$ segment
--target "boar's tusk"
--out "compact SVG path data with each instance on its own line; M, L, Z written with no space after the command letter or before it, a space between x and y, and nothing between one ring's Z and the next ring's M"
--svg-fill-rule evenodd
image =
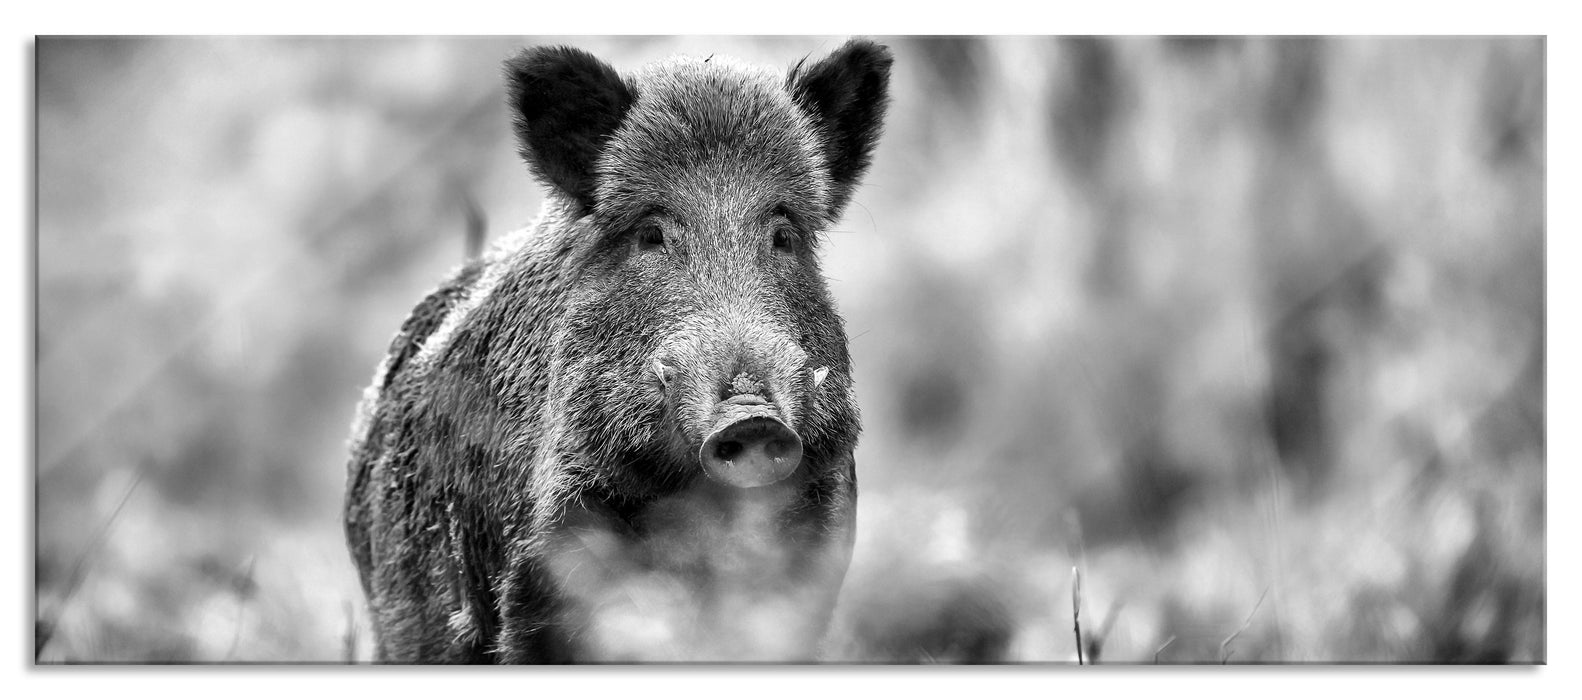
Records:
M667 387L668 383L670 370L661 361L657 359L653 361L653 368L662 386Z
M818 388L820 386L827 376L829 369L828 367L821 367L814 370L812 379L814 388Z

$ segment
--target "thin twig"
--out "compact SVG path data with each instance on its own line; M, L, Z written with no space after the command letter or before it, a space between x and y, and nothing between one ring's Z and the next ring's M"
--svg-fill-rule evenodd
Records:
M1097 632L1090 634L1087 649L1087 659L1096 665L1100 662L1103 645L1111 631L1120 611L1124 606L1124 601L1116 600L1110 606Z
M122 497L83 552L79 556L68 579L67 588L51 619L44 625L42 634L36 638L35 655L36 661L53 637L55 630L89 571L89 565L106 540L111 528L143 478L142 472L138 471Z
M1072 596L1074 629L1079 665L1084 665L1084 661L1081 630L1080 625L1081 581L1080 569L1073 565L1073 581Z
M463 190L460 194L466 226L464 239L465 243L464 252L466 260L474 260L481 256L486 238L487 223L481 208L469 192Z
M238 647L245 619L246 606L250 596L242 586L237 584L233 578L233 590L237 599L237 615L232 640L223 661L228 662L232 660ZM255 557L250 556L247 561L241 581L250 586L255 562Z
M1168 647L1176 641L1177 637L1172 634L1164 643L1157 647L1153 655L1153 663L1158 665L1160 654Z
M356 655L357 632L355 623L353 603L349 599L343 601L343 607L345 614L346 625L342 640L344 663L349 664L355 663Z
M1229 658L1228 645L1247 629L1266 596L1269 591L1269 587L1267 585L1252 610L1242 625L1234 632L1220 643L1220 648L1221 664L1227 663Z

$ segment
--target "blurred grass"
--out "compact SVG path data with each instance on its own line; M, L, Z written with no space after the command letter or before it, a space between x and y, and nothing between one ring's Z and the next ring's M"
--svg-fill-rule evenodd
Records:
M1099 635L1102 662L1339 661L1541 661L1545 660L1544 397L1544 45L1542 39L1211 39L895 38L894 106L872 173L823 257L849 328L864 420L858 546L832 646L838 659L1073 661L1071 568L1082 570L1083 633ZM39 661L335 661L368 655L362 603L338 525L347 432L356 398L405 312L462 256L469 194L498 233L531 220L541 198L511 146L497 65L514 46L551 41L579 44L625 69L679 51L781 65L838 46L839 38L583 38L553 39L39 39L37 613L49 636ZM93 537L134 482L139 483L97 547Z

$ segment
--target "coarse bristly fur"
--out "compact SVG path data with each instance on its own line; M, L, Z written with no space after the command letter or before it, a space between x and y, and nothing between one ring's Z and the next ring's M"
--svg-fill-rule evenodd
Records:
M348 540L371 611L379 660L389 662L496 662L814 660L851 553L856 495L854 452L859 430L845 334L818 265L820 233L836 223L869 163L886 111L890 52L869 40L852 40L827 57L780 74L718 57L669 59L625 76L586 52L564 47L526 49L505 63L510 106L523 158L550 192L537 223L503 238L424 298L402 326L361 404L354 428L345 515ZM788 478L746 489L704 475L699 451L724 406L748 394L802 441L802 460Z

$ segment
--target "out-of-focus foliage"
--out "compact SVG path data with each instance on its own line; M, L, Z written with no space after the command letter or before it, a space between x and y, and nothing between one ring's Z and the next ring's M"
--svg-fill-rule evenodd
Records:
M1075 661L1071 572L1081 570L1085 658L1107 662L1544 660L1544 45L1542 39L891 38L896 58L889 125L866 185L824 249L825 268L849 326L864 419L858 545L830 649L834 659ZM476 198L497 233L530 221L542 196L513 153L498 64L516 45L556 41L583 46L624 69L680 51L782 65L835 47L839 39L41 39L38 43L37 613L41 661L336 660L368 656L364 611L338 521L354 402L404 315L463 256L464 196Z

